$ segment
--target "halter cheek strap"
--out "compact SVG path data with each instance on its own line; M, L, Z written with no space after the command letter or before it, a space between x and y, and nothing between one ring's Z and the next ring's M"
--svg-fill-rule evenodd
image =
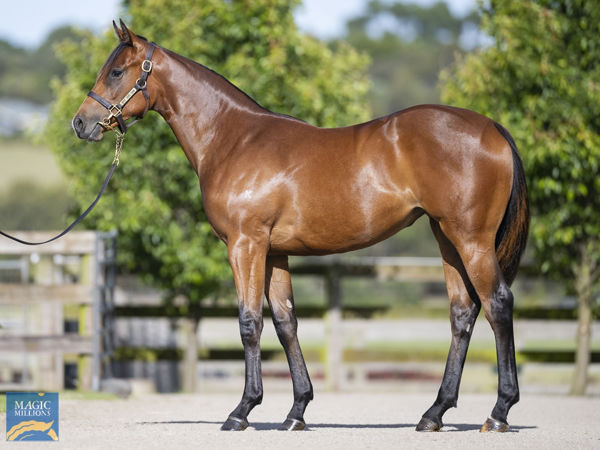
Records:
M109 115L97 123L107 130L111 130L111 122L113 118L117 121L117 126L123 135L131 126L144 117L148 110L150 105L150 99L147 87L147 79L152 70L152 58L155 47L155 45L152 41L149 45L145 59L142 63L141 68L142 72L140 76L137 80L134 86L119 102L114 104L92 91L88 92L88 96L95 100L108 110ZM122 112L124 107L135 94L141 90L147 103L145 109L141 116L136 120L127 125L123 117Z

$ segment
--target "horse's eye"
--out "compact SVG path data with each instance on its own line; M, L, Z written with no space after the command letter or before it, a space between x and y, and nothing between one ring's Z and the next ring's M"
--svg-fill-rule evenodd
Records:
M111 77L114 78L120 78L122 76L123 72L122 70L117 69L113 69L111 72Z

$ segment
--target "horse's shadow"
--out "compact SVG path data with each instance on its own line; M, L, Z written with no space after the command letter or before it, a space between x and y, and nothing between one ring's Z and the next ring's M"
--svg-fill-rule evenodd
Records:
M375 424L354 424L332 423L316 423L307 425L307 431L319 429L391 429L416 428L416 423L407 424L403 423ZM155 421L137 422L138 425L189 424L207 424L222 425L221 421L210 421L200 420L194 421L184 420L174 421ZM443 427L442 432L472 431L481 429L482 424L447 424ZM248 427L259 431L277 430L281 424L274 422L251 422ZM506 432L511 432L516 433L523 429L536 429L538 426L527 426L511 425L510 429Z

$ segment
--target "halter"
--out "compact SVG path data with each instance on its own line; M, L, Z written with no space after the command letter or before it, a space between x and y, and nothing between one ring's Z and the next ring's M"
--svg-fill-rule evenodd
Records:
M130 127L145 116L149 108L150 100L147 88L147 79L152 69L153 65L151 60L155 47L155 43L151 42L147 51L145 59L141 65L142 72L140 76L137 80L134 86L118 103L114 104L92 91L88 92L88 96L95 100L109 111L109 115L97 123L106 130L112 130L116 131L111 125L111 120L115 117L119 129L121 133L117 133L118 139L122 137ZM144 111L140 117L136 120L127 125L123 118L122 111L124 107L135 94L140 91L143 93L146 101L146 106ZM118 158L115 159L118 163Z

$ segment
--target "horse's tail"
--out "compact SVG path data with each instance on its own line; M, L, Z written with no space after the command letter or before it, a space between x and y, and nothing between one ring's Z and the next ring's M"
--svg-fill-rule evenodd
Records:
M506 282L510 286L516 277L520 260L526 246L530 219L529 204L527 188L523 167L514 139L504 127L494 122L496 127L511 147L513 159L513 181L511 195L503 218L496 236L495 244L498 261Z

